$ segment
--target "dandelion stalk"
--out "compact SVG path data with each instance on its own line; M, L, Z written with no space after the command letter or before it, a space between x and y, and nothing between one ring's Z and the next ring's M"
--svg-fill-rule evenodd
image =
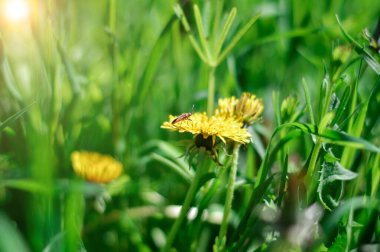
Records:
M238 163L238 157L240 145L241 144L235 143L233 151L233 157L232 164L230 172L228 179L227 190L226 198L224 206L223 218L222 221L218 237L215 242L214 249L214 251L222 251L224 248L226 241L226 236L228 225L229 218L232 206L233 195L234 191L234 186L236 178L237 169Z
M208 166L203 164L202 160L204 159L205 153L206 151L201 149L199 153L198 166L196 170L195 176L186 195L184 202L181 208L180 214L173 225L168 236L166 243L162 251L165 252L169 251L182 224L190 208L192 202L197 191L198 190L201 179L208 169Z

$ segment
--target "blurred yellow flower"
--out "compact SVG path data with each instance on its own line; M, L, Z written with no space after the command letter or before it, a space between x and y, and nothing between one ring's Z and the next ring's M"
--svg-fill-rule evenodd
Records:
M219 99L217 108L215 112L216 116L227 118L233 118L239 122L243 123L244 126L248 126L253 124L258 118L261 114L264 108L263 104L261 99L258 99L255 95L248 93L244 92L239 100L233 96L231 98L227 98Z
M216 139L218 138L225 143L229 140L242 144L249 143L250 139L250 135L246 129L242 127L242 123L237 121L233 118L225 118L218 116L213 116L209 117L204 113L195 113L190 116L182 120L175 122L176 117L171 115L169 116L169 120L163 123L162 128L174 131L183 132L188 132L194 135L197 141L201 135L203 139L212 139L212 147L216 143Z
M71 159L73 168L76 174L90 182L102 183L106 183L111 181L117 178L121 175L123 169L122 164L110 156L94 152L80 151L76 151L71 154Z

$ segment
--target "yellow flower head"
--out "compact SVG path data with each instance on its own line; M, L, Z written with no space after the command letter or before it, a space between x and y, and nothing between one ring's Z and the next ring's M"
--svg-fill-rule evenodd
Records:
M219 99L217 108L215 112L216 116L227 118L233 118L239 122L243 123L245 126L252 125L258 118L261 114L264 107L262 101L252 94L244 92L239 100L234 97L229 98Z
M76 151L71 154L71 159L73 168L77 175L91 182L102 183L106 183L111 181L115 179L121 175L123 169L122 164L110 156L94 152L80 151Z
M241 122L237 122L234 118L225 118L218 116L213 116L209 117L204 113L195 113L190 116L182 120L176 122L175 119L179 117L177 117L170 115L168 121L163 123L162 128L168 129L174 131L184 132L188 132L194 135L196 139L200 139L199 136L202 136L203 139L212 139L212 148L215 143L217 138L218 138L225 143L229 140L239 143L248 143L250 140L250 135L246 129L241 126L243 126Z

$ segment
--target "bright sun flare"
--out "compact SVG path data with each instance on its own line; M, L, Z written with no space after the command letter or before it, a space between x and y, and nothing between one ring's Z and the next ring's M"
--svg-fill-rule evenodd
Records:
M29 8L28 4L26 0L9 0L5 2L4 9L4 14L6 18L10 21L14 22L18 22L23 21L27 19L29 14Z

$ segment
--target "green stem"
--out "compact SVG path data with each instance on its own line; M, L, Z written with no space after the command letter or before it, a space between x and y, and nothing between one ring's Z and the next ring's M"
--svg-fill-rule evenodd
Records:
M306 181L309 186L307 190L307 201L310 202L312 198L315 191L316 186L318 183L317 172L318 174L319 169L316 169L316 165L318 161L318 157L323 143L320 137L316 137L316 142L313 149L306 177ZM325 127L329 124L329 116L327 115L330 104L331 98L334 90L333 85L329 80L330 79L325 79L327 87L326 95L323 106L321 112L320 121L318 125L318 130L323 131Z
M208 93L207 108L207 112L210 117L213 113L214 107L215 89L215 71L216 67L212 66L210 66L208 80Z
M232 203L234 191L234 187L235 183L238 164L238 156L239 152L240 144L236 144L234 145L233 154L233 159L231 168L230 173L228 178L227 191L226 200L225 200L223 217L218 237L216 241L216 251L222 251L224 248L226 241L226 236L228 225L229 218L232 207Z
M315 174L319 171L315 169L317 163L320 150L322 146L322 143L319 138L316 140L316 144L314 146L313 150L308 169L306 179L308 185L309 183L309 187L307 191L307 201L310 202L310 200L312 197L313 193L315 190L314 189L316 185L316 182L318 182L318 179L315 178L317 174Z
M194 197L199 187L200 180L207 171L209 166L199 165L198 161L198 166L194 178L186 195L185 200L181 208L180 215L179 215L171 229L169 234L165 245L162 251L165 252L169 251L180 228L189 210ZM200 161L203 156L204 155L200 156Z

